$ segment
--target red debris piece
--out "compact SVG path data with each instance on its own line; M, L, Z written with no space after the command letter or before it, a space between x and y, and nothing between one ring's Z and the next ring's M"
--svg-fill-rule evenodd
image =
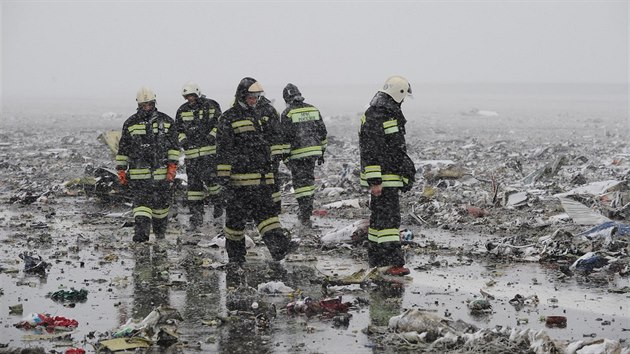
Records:
M72 347L74 348L68 348L65 352L65 354L84 354L86 353L84 349L80 348L76 348Z
M402 266L393 266L383 272L387 275L396 276L402 276L410 274L410 270L409 269Z
M334 298L327 298L317 301L312 300L310 297L288 303L286 309L289 314L296 314L303 313L309 316L316 314L336 314L341 312L346 313L351 305L351 302L342 302L341 296Z

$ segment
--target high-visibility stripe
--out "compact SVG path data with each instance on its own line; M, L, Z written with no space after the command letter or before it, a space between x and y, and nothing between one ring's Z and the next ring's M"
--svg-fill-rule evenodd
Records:
M194 112L192 111L188 111L184 112L181 112L181 116L183 121L190 121L194 120Z
M170 207L169 209L168 207L164 209L154 209L152 210L152 214L153 218L158 219L163 219L167 217L169 212Z
M180 152L179 150L168 150L168 159L172 161L177 161L179 160Z
M133 209L133 214L134 218L138 216L141 216L151 218L152 216L152 212L151 208L143 206L140 206Z
M314 185L310 185L312 186L307 186L298 188L294 190L294 195L297 199L298 198L306 197L314 195L315 187Z
M232 123L231 125L235 132L236 133L241 133L251 131L255 131L254 123L252 121L248 120L240 120Z
M274 174L272 173L268 173L264 175L265 180L265 184L268 185L273 185L275 181L274 178Z
M146 135L146 126L143 124L135 124L137 125L132 125L128 127L128 131L129 131L131 135Z
M398 124L399 123L395 120L391 120L383 123L384 133L387 134L391 134L399 131Z
M231 173L231 165L222 164L218 164L217 167L217 175L220 176L225 177L229 177Z
M130 179L134 180L141 179L150 179L152 176L151 171L148 169L129 169L129 175Z
M390 229L384 229L380 230L372 228L368 228L368 240L374 242L378 243L393 242L400 242L400 237L399 230L394 228Z
M297 159L312 156L322 156L322 147L320 146L310 146L308 147L307 147L296 149L291 150L291 154L290 159Z
M282 144L281 146L283 150L283 153L287 153L286 154L290 153L291 149L291 145L289 144Z
M187 137L185 133L179 133L178 135L178 139L180 142L184 140Z
M189 149L184 151L185 157L186 159L190 159L195 158L200 156L198 148L192 148L194 149Z
M156 169L153 173L153 176L154 180L164 180L166 179L167 169L162 168L158 168L160 169Z
M379 165L372 165L368 166L365 166L363 175L365 179L380 178L381 178L381 166Z
M217 127L213 128L209 134L214 137L216 137L217 133L217 128L215 128Z
M202 191L188 191L187 194L187 200L192 201L199 201L204 199L205 197L205 193Z
M117 166L126 167L128 164L128 156L122 155L117 155L116 158L116 164Z
M382 187L404 187L404 178L398 175L394 174L384 174L380 176L382 181L381 183ZM360 173L360 185L365 187L369 186L366 175L368 175L364 173Z
M209 155L216 154L216 145L212 145L210 146L204 146L199 148L199 154L200 156L204 156Z
M257 227L260 234L263 235L268 232L274 229L281 228L281 226L280 221L278 217L272 217L270 218L265 220L259 223Z
M273 202L280 202L281 200L281 192L275 192L271 194L273 195L272 196Z
M230 228L226 226L224 226L224 232L226 236L226 240L227 239L235 241L239 241L243 239L244 237L244 230L235 230Z
M222 188L222 186L217 184L213 184L209 186L208 185L207 190L209 195L218 195L220 192Z
M328 139L327 138L323 140L322 140L321 144L322 148L322 150L325 150L327 147L328 143Z
M275 155L283 154L284 152L284 145L280 144L276 144L278 145L271 145L270 150L271 148L271 154L272 156Z
M382 182L382 186L385 187L403 187L403 181L401 176L400 175L392 174L384 174L381 176Z

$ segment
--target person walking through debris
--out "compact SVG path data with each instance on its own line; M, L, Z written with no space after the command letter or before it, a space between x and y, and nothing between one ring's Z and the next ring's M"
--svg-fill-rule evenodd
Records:
M371 267L388 267L384 273L391 275L402 275L409 274L409 269L404 267L405 261L400 239L399 229L401 221L399 197L399 189L404 192L411 189L416 171L413 162L406 153L405 130L406 120L401 109L401 105L407 95L412 94L409 82L401 76L393 76L386 81L382 89L378 91L371 101L369 107L361 118L361 125L359 133L359 140L361 167L361 185L369 187L371 196L370 205L371 214L368 235L368 261Z
M281 131L280 116L270 100L263 96L261 96L255 108L259 111L261 119L261 125L265 138L270 146L272 167L271 171L274 175L273 191L272 196L276 214L281 214L281 197L279 175L279 164L283 157L285 150L284 140Z
M244 229L247 221L253 219L257 224L257 228L274 261L280 261L298 245L290 239L288 231L282 227L272 200L272 188L274 177L271 171L271 151L262 131L259 113L256 107L259 99L263 94L262 86L254 78L246 77L240 81L236 91L234 105L222 114L219 120L217 136L217 174L222 185L228 188L228 197L224 230L226 238L226 248L230 263L241 264L245 262L246 249Z
M327 144L327 131L319 110L311 104L306 103L298 87L290 83L283 88L283 98L287 105L281 116L282 128L287 149L287 165L291 172L295 197L299 205L298 219L302 226L308 228L312 227L311 219L315 189L315 177L314 173L315 163L321 166L324 162L324 155Z
M204 201L207 193L213 206L213 216L216 223L223 213L223 207L220 195L220 187L216 179L216 129L218 118L221 114L221 108L217 102L202 95L199 86L193 82L188 82L182 88L182 95L187 102L181 105L176 113L176 120L179 142L184 150L186 169L188 180L187 200L190 212L189 230L194 231L203 224L204 214Z
M156 94L148 88L142 86L137 93L136 99L138 106L137 112L128 118L123 125L116 161L119 180L122 185L129 185L133 198L133 212L135 224L133 242L144 242L149 240L151 226L157 239L164 239L167 226L170 203L172 198L171 191L171 183L175 178L180 151L173 119L156 109Z

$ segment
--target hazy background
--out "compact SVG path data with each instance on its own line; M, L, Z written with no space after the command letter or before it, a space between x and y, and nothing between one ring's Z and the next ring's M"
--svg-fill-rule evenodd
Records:
M289 81L301 88L307 101L319 106L327 115L361 111L388 76L398 74L408 77L415 92L414 99L404 103L407 112L428 114L443 107L501 109L508 96L521 102L524 107L536 105L532 98L571 96L578 101L597 99L602 108L611 108L610 98L614 96L615 114L627 114L629 1L195 1L1 1L2 114L21 112L117 112L126 116L134 112L136 90L144 84L157 92L159 109L172 116L183 100L180 95L181 86L190 79L198 82L205 94L227 107L241 78L251 76L259 80L278 108L283 109L281 90Z

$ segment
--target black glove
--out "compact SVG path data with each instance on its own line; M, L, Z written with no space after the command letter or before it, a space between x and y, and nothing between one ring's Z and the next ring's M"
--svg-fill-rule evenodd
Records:
M317 163L318 165L322 165L324 163L324 159L323 155L317 158Z

